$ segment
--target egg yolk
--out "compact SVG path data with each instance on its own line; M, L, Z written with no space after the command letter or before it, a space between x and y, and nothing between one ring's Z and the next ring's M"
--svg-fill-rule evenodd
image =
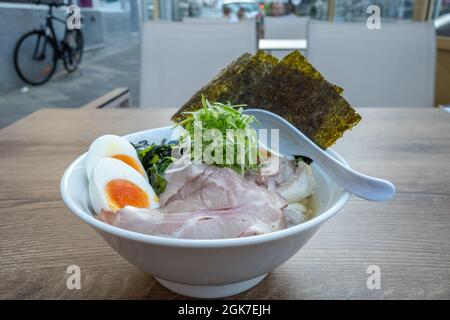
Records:
M114 212L126 206L131 206L139 208L148 208L150 203L149 198L146 192L139 187L133 183L129 181L121 179L117 179L107 182L105 189L108 200L108 203L110 207Z
M131 157L127 155L122 154L118 154L116 155L112 155L114 156L110 157L121 161L125 163L136 170L144 176L145 175L142 169L138 164L136 160Z

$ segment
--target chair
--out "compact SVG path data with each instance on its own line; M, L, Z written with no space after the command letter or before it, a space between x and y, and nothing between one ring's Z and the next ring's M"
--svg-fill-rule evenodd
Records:
M357 107L433 107L436 51L435 31L431 23L418 22L388 23L382 24L382 28L377 30L369 30L365 24L355 23L338 23L313 21L309 24L308 33L308 41L307 58L329 81L344 88L344 95L351 104Z
M170 107L180 107L198 90L207 83L227 65L245 52L255 53L257 44L255 21L249 21L233 24L227 23L163 22L145 22L142 33L141 64L140 103L141 108Z
M268 16L264 18L264 39L259 41L282 41L286 42L290 40L298 41L300 40L305 41L307 36L307 30L310 19L309 17L299 17L292 15L287 16L273 17ZM260 43L260 48L280 59L281 59L292 51L292 49L275 48L273 49L262 49Z
M310 20L309 17L286 16L278 17L268 17L270 16L264 18L265 33L264 38L267 39L306 39L307 33L308 24Z

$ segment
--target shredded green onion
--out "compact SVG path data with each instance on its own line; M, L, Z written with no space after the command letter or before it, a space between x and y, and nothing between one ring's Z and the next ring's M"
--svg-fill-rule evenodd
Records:
M248 115L242 113L244 105L234 105L217 102L211 103L202 95L202 107L196 111L192 112L183 112L188 116L182 121L177 124L186 130L185 135L181 137L180 142L190 138L192 144L191 153L195 154L195 139L196 129L201 131L202 146L202 161L208 164L213 164L220 167L228 167L233 169L242 174L248 171L259 167L258 160L259 156L258 141L255 131L251 129L251 123L259 124L254 116ZM211 137L211 133L210 129L217 129L221 136L222 145L217 144L217 140ZM205 153L210 152L211 156L205 158ZM198 125L201 122L201 130ZM195 155L191 156L194 160Z

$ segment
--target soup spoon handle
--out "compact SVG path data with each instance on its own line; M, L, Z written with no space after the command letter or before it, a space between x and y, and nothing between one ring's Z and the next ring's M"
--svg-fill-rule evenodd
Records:
M269 111L258 109L247 109L243 111L246 114L255 116L259 123L261 128L270 129L279 129L279 138L284 140L280 145L280 153L289 155L300 154L310 158L340 185L351 193L357 196L368 200L379 201L385 201L391 199L395 193L395 187L391 182L381 179L362 174L344 165L320 148L305 135L290 123L283 118Z
M343 165L325 152L312 154L308 152L307 156L313 159L328 175L349 192L361 198L374 201L385 201L391 199L395 193L395 186L389 181L373 177L363 174Z

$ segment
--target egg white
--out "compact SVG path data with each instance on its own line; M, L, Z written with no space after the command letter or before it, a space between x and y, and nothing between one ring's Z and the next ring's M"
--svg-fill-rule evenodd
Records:
M148 181L137 171L121 161L113 158L104 158L97 161L96 165L92 171L91 178L89 182L89 195L92 206L96 214L100 214L102 210L107 210L114 211L109 205L108 198L106 194L106 186L111 180L122 179L128 181L134 184L144 191L147 195L149 200L149 208L155 208L159 207L159 200L157 196Z
M92 172L98 161L104 158L109 158L116 155L125 155L135 160L136 163L142 172L142 175L148 180L147 175L140 161L136 151L134 147L125 139L121 137L113 135L103 135L92 142L89 148L86 159L86 170L88 179L91 179Z

